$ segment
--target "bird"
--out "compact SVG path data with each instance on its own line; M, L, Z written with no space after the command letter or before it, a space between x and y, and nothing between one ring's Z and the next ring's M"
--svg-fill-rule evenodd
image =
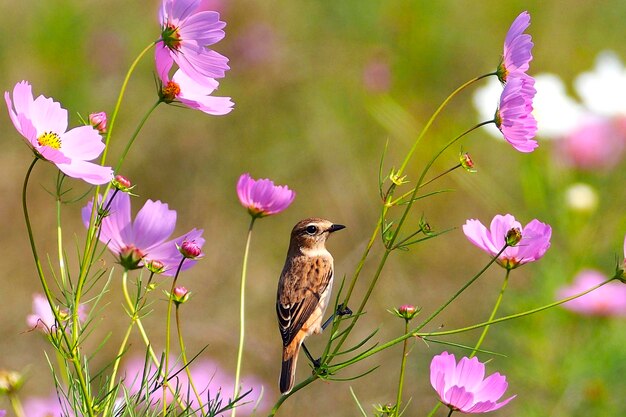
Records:
M321 218L313 217L299 221L292 230L286 260L278 284L276 307L278 322L283 344L282 361L279 385L282 394L287 394L293 389L297 359L302 344L305 338L312 334L316 334L322 332L322 319L329 302L334 274L333 258L324 245L331 233L346 227Z

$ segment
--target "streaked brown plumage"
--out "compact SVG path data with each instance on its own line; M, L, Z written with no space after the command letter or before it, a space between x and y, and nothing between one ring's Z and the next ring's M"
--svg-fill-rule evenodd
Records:
M276 307L280 331L283 342L282 366L280 378L280 389L283 394L288 393L293 388L297 358L302 342L311 334L321 332L322 319L330 297L333 279L333 256L325 249L325 242L330 234L345 227L320 218L308 218L297 223L292 230L290 243L284 267L279 280Z

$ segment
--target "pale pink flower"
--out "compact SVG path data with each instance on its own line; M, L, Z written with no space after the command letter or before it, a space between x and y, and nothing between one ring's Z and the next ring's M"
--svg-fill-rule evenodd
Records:
M67 131L68 123L68 113L59 103L41 95L34 100L31 85L26 81L21 81L14 86L12 97L9 92L5 92L5 100L9 110L9 115L15 127L37 156L54 164L67 176L81 179L91 184L103 184L109 182L113 176L113 170L109 167L105 167L89 162L100 155L105 146L99 133L91 126L80 126Z
M123 256L127 255L136 262L135 266L127 265L129 269L146 264L153 260L159 260L165 267L164 275L174 276L184 256L177 250L185 240L194 241L200 248L206 241L202 237L202 230L193 229L187 233L174 239L169 239L175 228L177 215L175 211L169 209L167 204L148 199L133 221L131 221L131 212L130 195L118 192L109 205L110 194L103 206L108 208L108 214L102 221L101 229L99 237L102 242L108 245L109 249L116 254ZM86 228L89 223L93 202L89 202L82 210L82 217ZM186 258L182 265L182 270L186 270L192 267L197 261ZM123 262L128 260L119 259Z
M626 316L626 287L623 283L613 281L580 297L562 304L562 306L572 311L585 315L608 316ZM561 299L569 297L585 291L609 279L601 272L594 270L584 270L576 275L572 284L568 286L561 287L557 292L557 297Z
M551 227L535 219L530 222L524 227L510 214L503 215L497 215L493 218L489 231L479 220L469 219L463 226L463 232L472 243L492 256L497 255L505 246L508 236L513 232L521 235L521 239L513 246L507 247L499 256L497 262L502 266L508 269L513 269L523 264L535 261L541 258L550 246Z
M516 396L514 395L503 401L497 402L502 396L508 387L506 377L497 372L485 378L485 366L476 357L470 358L464 357L457 363L454 355L445 352L434 357L430 366L430 380L432 387L436 390L441 402L453 410L465 413L483 413L496 410L508 404Z
M293 201L295 197L295 192L291 190L286 186L276 186L270 179L264 179L254 180L249 174L245 173L240 176L237 185L237 194L242 205L247 208L250 214L255 217L262 217L279 213L287 208Z
M191 108L196 109L211 115L223 115L232 111L233 103L230 97L218 97L210 95L217 89L219 84L214 78L203 78L200 83L198 78L193 78L179 68L170 80L169 74L172 64L171 60L164 60L162 56L156 56L156 62L157 72L162 82L160 94L161 100L167 103L175 102L179 102Z
M60 397L55 393L47 397L27 397L23 402L24 415L28 417L63 417L67 416L70 409L65 398ZM69 416L74 416L72 412Z
M568 165L585 170L607 170L616 166L621 160L625 150L626 144L623 134L617 127L614 122L608 119L596 117L589 117L582 122L576 130L562 138L558 143L558 147L560 154Z
M530 26L530 16L528 12L524 11L516 18L509 29L505 39L502 61L497 70L497 75L501 82L506 82L511 77L521 74L525 74L529 67L529 63L533 58L531 52L534 45L530 35L523 33Z
M58 326L51 308L46 297L42 294L36 294L33 294L32 313L27 316L26 321L29 328L34 329L36 328L45 332L49 332ZM84 305L80 305L78 311L78 316L81 322L86 319L86 311ZM59 315L62 320L69 318L69 311L66 309L59 309ZM61 323L61 327L63 327L65 323Z
M216 43L224 37L225 22L221 21L219 13L211 11L204 11L198 8L201 4L200 0L163 0L159 12L159 18L162 32L161 38L156 45L156 60L169 63L176 62L180 69L197 82L202 83L203 78L221 78L229 68L227 58L206 47Z
M190 364L189 368L193 382L198 390L202 404L206 406L209 400L214 400L219 392L224 407L233 396L234 377L225 371L214 361L203 359L198 359ZM259 415L268 409L269 403L266 399L271 397L265 384L255 376L244 376L242 380L240 394L253 390L240 401L237 411L243 416L252 415L253 411L259 402L255 415ZM175 357L170 357L169 363L170 367L169 375L177 374L171 379L174 390L178 389L182 400L194 409L200 408L197 399L189 383L188 377L180 360L177 361ZM142 386L141 381L145 366L145 357L131 357L126 363L123 370L124 383L131 394L136 394ZM155 386L154 382L158 379L156 366L150 362L145 370L151 389ZM150 398L153 404L161 403L163 394L162 388L151 393ZM168 403L173 402L173 396L168 389L167 394ZM145 392L145 385L142 391Z
M0 417L5 417L6 415L6 410L0 410Z
M496 125L503 135L505 139L517 150L521 152L531 152L538 147L537 141L533 140L537 131L537 123L532 114L533 109L532 102L536 92L534 85L534 79L528 76L522 74L513 78L509 78L502 92L499 106L494 119Z

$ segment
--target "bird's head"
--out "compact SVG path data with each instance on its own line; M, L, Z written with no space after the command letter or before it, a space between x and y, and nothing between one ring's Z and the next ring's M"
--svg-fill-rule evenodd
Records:
M335 224L330 221L320 218L308 218L298 222L294 227L291 234L290 248L295 250L296 249L307 251L307 250L325 249L325 242L331 233L345 228L345 225Z

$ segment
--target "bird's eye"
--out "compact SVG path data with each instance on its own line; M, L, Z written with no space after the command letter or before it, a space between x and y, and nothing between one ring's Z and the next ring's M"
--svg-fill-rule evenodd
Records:
M306 233L310 235L312 235L316 234L317 230L318 230L316 226L314 225L308 225L306 228Z

